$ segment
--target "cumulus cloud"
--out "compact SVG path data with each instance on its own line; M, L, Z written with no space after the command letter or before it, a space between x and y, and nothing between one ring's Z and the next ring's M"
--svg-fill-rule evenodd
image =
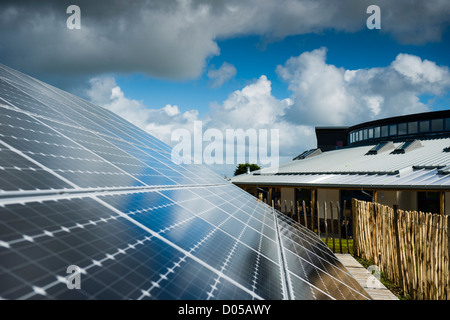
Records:
M264 74L240 90L237 90L230 94L227 99L220 104L215 103L211 105L210 113L206 116L206 120L209 126L219 129L223 132L227 129L253 129L257 131L266 129L269 135L272 129L278 130L279 136L279 146L280 161L289 160L298 153L306 148L312 148L315 144L315 138L314 127L300 123L290 123L284 119L285 112L292 106L292 100L288 98L280 100L273 96L272 91L271 82Z
M239 90L232 92L224 101L211 103L209 111L201 117L196 109L181 112L177 105L166 105L158 109L149 109L140 101L128 98L112 77L98 77L90 80L90 88L86 93L90 100L116 113L170 145L178 143L170 140L175 129L185 128L193 135L195 121L202 121L203 132L209 129L215 129L225 135L226 129L259 130L266 129L269 134L273 129L278 130L280 163L291 159L305 150L315 147L316 143L314 126L323 125L352 125L369 120L417 112L428 111L428 107L419 100L422 94L432 94L436 95L447 92L450 88L450 72L448 68L413 55L399 54L392 63L384 67L352 70L337 67L326 62L327 48L320 48L288 59L285 64L277 67L277 75L288 84L292 96L281 99L273 96L271 80L262 75ZM223 141L234 144L235 142Z
M289 160L305 149L312 148L315 144L315 135L313 126L290 123L282 119L285 112L293 102L288 98L280 100L272 95L271 82L263 75L240 90L233 91L222 103L212 103L210 111L200 119L198 110L189 110L182 113L177 105L167 105L158 109L149 109L140 101L128 98L112 77L96 77L89 81L90 86L85 95L93 102L116 113L132 123L153 135L169 145L173 146L179 141L171 141L172 133L177 129L186 129L194 137L194 121L201 121L203 133L210 129L215 129L222 133L224 138L223 150L227 149L225 143L234 144L235 142L225 140L226 129L236 130L255 130L259 135L259 130L263 129L267 130L267 137L270 144L271 130L278 130L280 143L276 145L280 163ZM268 149L261 149L270 158L272 146L268 145ZM204 146L209 144L205 141ZM229 169L233 169L234 164Z
M351 125L368 120L412 113L429 111L428 106L420 101L420 96L424 94L443 94L450 88L450 73L448 67L436 65L433 61L424 60L416 56L405 54L399 54L391 64L385 67L352 70L348 70L326 63L327 48L321 48L291 58L283 65L277 66L277 72L280 78L286 82L292 94L292 105L285 113L285 121L314 125Z
M426 91L436 94L440 94L450 86L450 80L448 67L443 67L437 66L434 62L427 60L423 60L419 57L406 54L399 54L390 66L402 76L406 78L405 81L410 83L412 86L416 86L417 90Z
M178 128L185 128L192 132L192 123L198 119L198 110L189 110L181 113L177 105L167 105L158 109L153 109L147 108L143 102L126 97L123 91L117 84L114 78L105 76L106 77L97 77L90 80L90 86L85 95L94 103L112 111L166 143L172 146L171 135L174 130Z
M221 86L226 82L233 78L236 75L237 71L235 67L231 64L225 62L217 69L216 70L214 65L212 65L208 71L207 76L210 79L211 83L211 87L216 88Z
M3 63L16 67L28 73L37 71L37 67L50 73L59 74L95 74L107 72L119 72L130 73L138 71L156 77L176 79L191 79L203 74L207 59L221 53L216 40L240 36L256 35L269 40L278 40L291 35L322 32L326 30L353 32L366 28L366 9L374 1L334 0L283 0L279 1L267 0L174 0L126 1L120 0L98 1L78 0L77 4L81 9L81 30L67 30L66 25L67 15L66 8L73 3L67 0L18 1L4 0L0 2L0 58ZM449 26L450 2L441 0L422 1L418 0L379 0L383 22L381 32L388 33L403 43L423 43L441 40L442 35Z

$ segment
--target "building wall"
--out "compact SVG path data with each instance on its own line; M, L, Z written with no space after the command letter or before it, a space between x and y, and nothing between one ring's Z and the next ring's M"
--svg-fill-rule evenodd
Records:
M417 210L417 192L415 191L398 191L398 203L399 209L406 210L410 211Z
M377 193L377 201L378 203L392 207L396 204L398 204L398 191L384 190L378 190Z
M377 190L377 202L391 207L398 203L399 209L406 210L417 210L417 191L411 191L381 190ZM318 201L320 208L319 213L321 218L325 217L323 209L325 200L327 203L327 211L329 216L330 214L329 206L331 200L335 206L335 203L340 201L340 189L317 189L316 194L316 201ZM284 201L286 199L288 211L292 210L289 203L293 202L294 206L294 210L296 210L295 188L287 187L280 188L281 198L280 202L282 211L285 212ZM450 215L450 191L445 193L445 214ZM244 188L248 192L256 197L258 196L258 191L256 187L249 186ZM334 209L334 214L337 214Z
M333 203L334 209L336 205L336 203L340 201L340 194L339 189L317 189L316 197L316 201L318 201L319 207L319 215L322 219L324 216L324 202L326 202L327 210L327 214L329 218L331 217L329 207L330 209L330 201L334 202ZM337 210L333 210L333 212L336 219L338 217L337 212Z
M282 212L285 212L285 206L284 202L286 199L287 207L287 211L290 212L291 210L291 200L294 205L295 201L295 188L281 188L281 204Z

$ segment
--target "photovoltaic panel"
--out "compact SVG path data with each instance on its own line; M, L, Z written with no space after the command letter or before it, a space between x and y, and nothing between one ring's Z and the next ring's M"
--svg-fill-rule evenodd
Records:
M177 164L172 161L172 149L154 137L107 110L0 64L0 298L7 299L371 299L368 295L315 234L200 165ZM80 272L80 289L69 289L67 269L75 265Z

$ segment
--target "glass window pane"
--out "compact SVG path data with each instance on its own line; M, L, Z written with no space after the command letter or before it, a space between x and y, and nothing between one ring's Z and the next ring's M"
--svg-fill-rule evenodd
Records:
M442 131L444 128L444 124L443 119L434 119L432 120L431 121L431 131L435 132L438 131Z
M450 131L450 118L446 118L445 121L445 129L446 131Z
M381 129L381 136L383 137L387 137L388 135L388 126L386 125L387 126L382 126Z
M426 121L420 121L419 126L420 132L428 132L430 129L430 123L427 119Z
M408 134L414 134L418 132L418 126L417 122L409 122L408 125Z
M397 135L397 126L396 124L394 125L390 125L389 128L389 135L391 136L393 136Z
M380 136L380 127L375 127L374 130L374 136L375 138L379 138Z
M369 128L371 129L368 129L368 138L371 139L373 138L374 132L373 128Z
M403 135L407 134L407 127L406 123L402 123L398 125L398 135Z
M369 130L365 129L363 131L363 139L366 140L368 139L368 131Z

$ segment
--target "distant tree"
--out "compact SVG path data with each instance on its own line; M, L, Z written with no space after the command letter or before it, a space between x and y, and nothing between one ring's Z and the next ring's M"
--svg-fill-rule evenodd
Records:
M237 168L235 169L234 176L246 173L249 166L251 172L252 171L253 171L261 169L257 164L252 164L246 163L244 164L238 164Z

